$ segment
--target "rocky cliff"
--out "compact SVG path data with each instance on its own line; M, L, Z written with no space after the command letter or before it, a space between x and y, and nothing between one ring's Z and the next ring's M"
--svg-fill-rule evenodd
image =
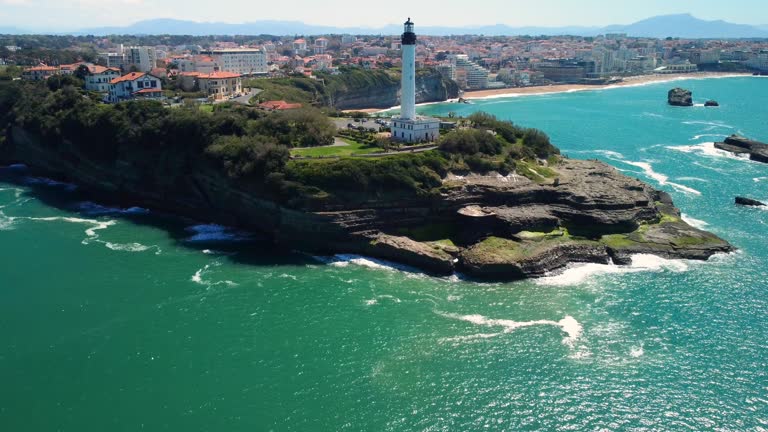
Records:
M165 210L197 219L245 228L266 234L277 246L320 253L358 253L405 263L436 273L445 274L458 270L479 278L506 279L540 276L573 262L628 263L634 253L648 253L674 258L706 259L713 254L733 250L728 243L711 234L692 227L682 221L669 196L598 161L563 160L556 166L557 180L533 181L517 174L448 176L443 180L442 195L398 200L374 199L366 203L303 211L283 207L252 192L252 185L239 184L216 169L207 169L202 161L179 161L139 152L121 156L114 164L101 164L77 152L69 142L60 143L55 149L42 145L33 134L15 127L10 139L0 146L0 163L24 162L48 176L75 182L92 191L96 198ZM197 168L178 178L169 178L164 167L167 163L191 163Z
M373 108L388 108L399 105L400 80L394 80L374 87L360 87L348 86L333 92L330 98L331 105L340 110L347 110ZM459 97L459 86L453 81L442 77L439 73L433 72L426 74L418 74L416 81L416 103L437 102Z

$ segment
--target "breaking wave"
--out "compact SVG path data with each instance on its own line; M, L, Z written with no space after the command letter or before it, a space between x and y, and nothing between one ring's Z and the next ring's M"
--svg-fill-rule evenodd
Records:
M568 336L563 338L562 343L572 348L582 334L583 329L580 323L571 316L566 316L562 319L558 321L549 320L517 321L505 319L494 319L488 318L482 315L463 315L436 311L435 313L446 318L472 323L477 326L492 327L501 327L501 332L495 333L485 333L441 339L440 342L450 342L463 341L475 339L484 339L506 334L511 333L518 329L533 326L548 325L558 327Z
M696 195L701 195L700 191L684 185L668 181L668 176L654 171L652 165L646 162L637 162L622 160L623 163L641 168L647 176L657 181L661 185L668 185L679 191Z
M600 264L592 263L571 265L558 274L538 279L534 282L540 285L557 286L567 286L580 284L588 281L596 276L610 274L621 274L654 271L658 272L663 271L682 272L688 270L689 266L688 262L684 260L671 260L648 254L636 254L631 257L631 265L621 266L613 264Z

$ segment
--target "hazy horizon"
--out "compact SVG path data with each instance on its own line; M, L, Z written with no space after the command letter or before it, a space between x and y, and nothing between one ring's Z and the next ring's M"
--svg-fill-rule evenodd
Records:
M245 0L223 0L212 10L209 2L196 0L0 0L0 26L53 31L72 31L87 28L129 25L144 20L168 18L200 22L243 23L268 20L281 21L298 21L311 25L378 28L400 23L410 15L419 26L440 26L465 27L501 24L518 27L529 26L549 27L570 26L598 27L616 24L629 24L652 16L687 13L704 20L722 20L739 24L768 25L768 13L759 0L739 0L727 3L709 0L680 0L672 4L665 0L652 0L634 3L622 3L618 6L606 7L604 1L584 0L577 4L563 0L541 0L533 7L529 2L517 7L510 7L510 2L502 0L482 0L469 12L464 2L427 0L416 3L399 0L390 1L380 7L353 7L349 2L338 0L327 0L321 3L304 0L295 0L288 8L269 8L268 14L262 14L268 8Z

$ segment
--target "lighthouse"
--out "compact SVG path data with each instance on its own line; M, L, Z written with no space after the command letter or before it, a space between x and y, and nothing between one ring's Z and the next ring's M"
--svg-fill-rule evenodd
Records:
M416 116L416 68L415 64L416 50L416 35L414 29L414 24L409 17L404 24L404 32L402 36L402 67L401 90L401 115L392 119L392 136L394 140L410 143L429 142L435 141L439 136L439 120L434 118L420 116Z
M404 25L404 32L402 36L402 67L401 90L401 119L414 119L416 115L415 108L415 76L416 72L415 67L415 61L416 35L414 31L414 25L410 18Z

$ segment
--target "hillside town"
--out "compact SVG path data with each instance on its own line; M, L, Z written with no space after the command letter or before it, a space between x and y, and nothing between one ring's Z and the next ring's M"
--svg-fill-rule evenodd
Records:
M399 36L328 35L320 37L256 37L244 43L228 40L173 45L129 46L113 42L113 38L94 38L91 43L68 47L72 50L89 50L98 54L89 61L64 64L26 57L25 64L15 60L26 48L14 45L0 47L0 64L23 66L22 79L43 80L55 75L78 74L85 82L86 90L102 93L105 103L138 98L165 98L164 88L172 81L174 89L186 92L197 92L201 98L219 102L243 95L244 78L258 77L273 78L298 75L314 78L317 73L338 74L341 67L354 67L369 70L395 70L401 67L401 42ZM759 40L700 40L636 38L617 33L595 37L547 36L486 37L482 36L420 37L416 49L416 65L418 69L430 69L455 82L465 91L565 84L604 84L639 75L692 73L700 71L768 73L768 42Z

